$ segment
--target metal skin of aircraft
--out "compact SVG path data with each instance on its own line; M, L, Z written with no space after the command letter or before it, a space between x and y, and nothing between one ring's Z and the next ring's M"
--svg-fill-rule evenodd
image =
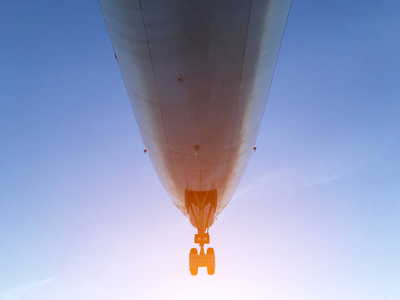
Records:
M209 228L231 199L250 159L258 134L292 0L99 0L109 34L141 135L151 161L161 182L174 203L198 231L194 242L200 245L200 253L193 247L189 255L189 268L192 275L196 275L199 267L207 267L208 274L212 275L215 271L215 256L212 247L204 251L204 245L209 243Z

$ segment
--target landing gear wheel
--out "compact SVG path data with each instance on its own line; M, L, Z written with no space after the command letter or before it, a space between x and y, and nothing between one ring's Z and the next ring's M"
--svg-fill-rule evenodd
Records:
M198 268L191 268L190 271L191 275L196 276L198 273Z
M198 255L197 250L196 248L192 248L190 251L189 258L189 267L191 275L195 276L196 275L198 274L198 263L197 259Z
M215 256L214 249L212 248L208 248L207 251L207 255L206 253L207 259L207 271L208 275L214 275L215 271Z

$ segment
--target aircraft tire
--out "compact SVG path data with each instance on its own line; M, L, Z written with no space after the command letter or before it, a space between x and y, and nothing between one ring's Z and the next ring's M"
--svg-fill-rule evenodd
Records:
M196 276L198 273L198 268L191 268L190 271L191 275Z
M207 271L208 275L214 275L215 271L215 267L207 267Z

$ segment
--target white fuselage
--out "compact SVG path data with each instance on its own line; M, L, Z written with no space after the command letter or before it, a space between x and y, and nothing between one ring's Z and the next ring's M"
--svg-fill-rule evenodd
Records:
M187 215L185 204L185 190L198 191L217 190L217 216L232 197L246 168L255 144L267 99L290 6L292 0L99 0L123 78L143 140L153 165L163 185L178 208Z

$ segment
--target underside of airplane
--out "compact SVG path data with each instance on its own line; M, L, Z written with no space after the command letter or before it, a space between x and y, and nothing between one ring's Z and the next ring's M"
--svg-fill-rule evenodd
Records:
M176 206L199 232L195 236L195 243L200 245L199 254L196 248L192 248L189 255L189 268L192 275L196 275L199 267L207 267L208 274L212 275L215 271L215 256L213 248L203 249L210 242L209 229L233 196L242 177L255 145L266 103L286 23L292 0L99 0L113 47L128 94L147 152L161 182Z

